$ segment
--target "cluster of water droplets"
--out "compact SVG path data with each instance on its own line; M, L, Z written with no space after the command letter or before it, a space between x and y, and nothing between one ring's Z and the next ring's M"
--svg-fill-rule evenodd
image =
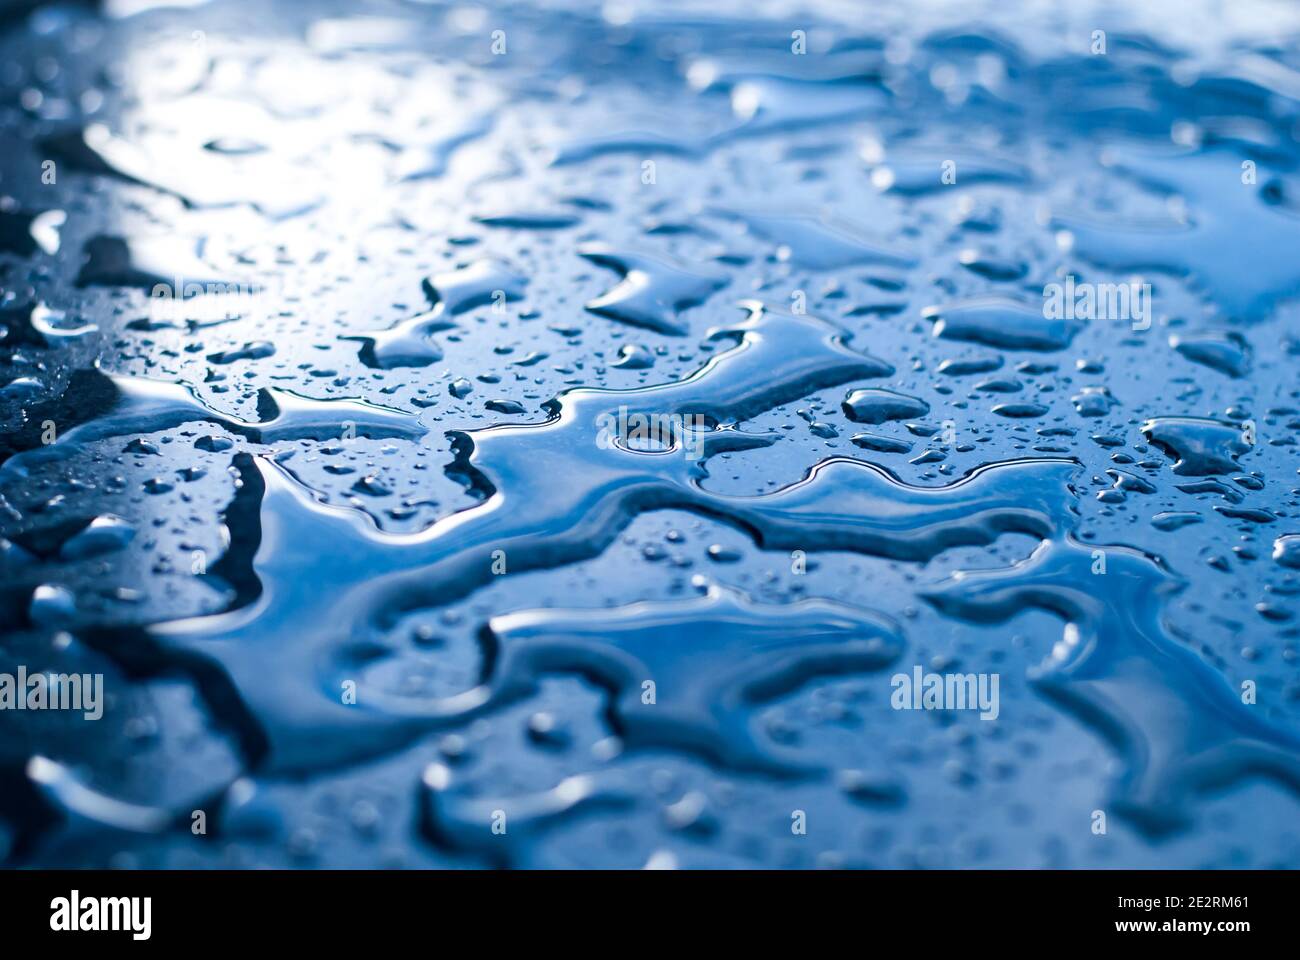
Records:
M344 3L268 13L235 1L185 11L42 9L5 28L0 120L15 148L0 159L0 615L0 667L105 672L110 709L89 731L64 715L0 715L0 857L35 864L974 865L1295 864L1300 758L1295 671L1300 559L1295 450L1300 421L1296 188L1300 65L1239 26L1236 46L1181 34L1166 44L1141 20L950 18L938 9L864 29L834 5L809 24L778 8L695 17L615 5L598 17L551 3L489 10L428 5L362 15ZM1000 718L891 710L889 674L912 667L1002 676ZM1048 311L1045 288L1067 282L1149 289L1148 313L1129 318ZM1092 832L1096 809L1116 818L1105 839Z

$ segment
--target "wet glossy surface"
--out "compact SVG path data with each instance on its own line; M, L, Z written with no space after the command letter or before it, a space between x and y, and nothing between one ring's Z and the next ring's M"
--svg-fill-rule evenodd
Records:
M1296 445L1300 435L1300 67L1296 11L1268 4L1061 12L935 5L873 13L828 3L814 16L771 6L533 3L483 9L422 3L264 5L218 0L183 10L119 3L15 13L0 42L0 302L0 668L105 674L105 715L0 711L0 861L39 866L1300 866L1300 532ZM999 675L1000 712L892 710L890 676L923 670ZM1151 284L1149 324L1048 311L1045 287L1077 283Z

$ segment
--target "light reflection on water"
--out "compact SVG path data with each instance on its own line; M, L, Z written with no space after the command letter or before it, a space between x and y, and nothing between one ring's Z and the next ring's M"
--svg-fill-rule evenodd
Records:
M1294 8L1252 3L1113 8L823 5L814 16L786 8L608 4L597 19L577 5L364 8L212 2L186 10L41 11L7 33L2 119L17 148L0 161L4 367L2 371L5 660L104 672L118 698L90 732L59 717L1 714L2 822L16 859L38 864L551 865L1024 866L1295 865L1294 808L1300 757L1293 684L1296 389L1297 84ZM1000 675L999 718L890 709L890 675L913 668ZM1043 313L1044 287L1066 281L1150 290L1150 327L1093 313L1067 322ZM600 425L620 411L696 418L690 441L598 444ZM169 826L197 804L215 810L213 845ZM479 822L498 807L519 813L507 842ZM804 838L789 833L793 808L823 826ZM1093 810L1112 815L1107 844L1092 835ZM36 588L56 583L68 592L34 606Z

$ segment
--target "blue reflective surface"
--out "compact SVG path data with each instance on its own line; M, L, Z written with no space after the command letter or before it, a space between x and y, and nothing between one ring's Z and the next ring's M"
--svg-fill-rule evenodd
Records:
M252 4L223 0L177 8L116 0L98 8L2 4L0 119L8 148L0 158L0 671L103 674L104 715L0 708L0 857L9 866L1293 867L1300 863L1300 687L1297 683L1300 183L1300 13L1270 4L1026 7L672 4ZM899 709L895 679L912 673L997 677L997 709Z

